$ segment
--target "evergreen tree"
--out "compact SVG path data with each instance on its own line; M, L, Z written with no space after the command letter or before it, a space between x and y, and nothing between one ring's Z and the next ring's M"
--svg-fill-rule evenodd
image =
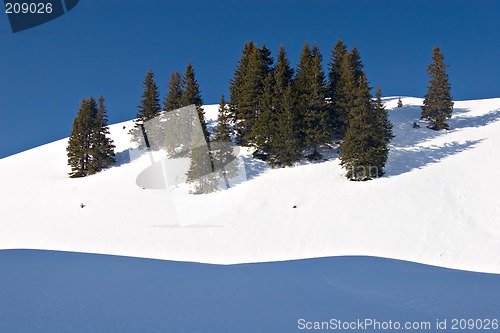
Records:
M326 101L327 87L325 81L325 76L321 66L322 57L316 44L311 50L306 41L301 54L296 77L294 81L297 98L299 114L303 117L302 132L304 144L313 147L313 152L309 157L315 159L321 158L317 149L320 145L330 141L330 130L328 124L328 106Z
M384 107L382 103L380 89L377 93L378 96L374 104L372 98L365 73L359 77L353 105L350 111L349 124L341 148L341 165L347 170L346 177L352 180L367 180L382 176L384 173L384 169L388 154L388 145L392 137L392 126L389 121Z
M432 63L427 68L427 72L430 77L429 83L423 104L421 118L429 121L429 128L436 130L444 129L448 129L449 127L445 120L451 118L453 108L453 104L451 94L451 88L446 71L447 66L444 62L444 57L439 46L436 46L433 50Z
M85 177L90 173L89 169L91 156L91 139L93 118L91 106L88 99L83 99L82 101L77 115L73 122L72 130L69 139L67 148L68 164L71 168L70 177L74 178L79 177Z
M194 189L192 193L197 194L205 194L217 190L217 185L218 181L214 166L212 154L210 150L210 145L207 143L203 133L199 133L195 129L192 133L190 146L192 147L190 154L190 165L186 174L188 183L193 185Z
M292 87L289 83L280 98L277 120L275 138L272 142L272 146L273 156L271 160L271 165L290 166L299 161L300 162L302 149L299 135L298 120L294 105Z
M341 73L341 66L342 60L344 56L348 51L346 46L340 38L333 48L331 55L330 61L328 65L329 72L328 76L329 82L329 88L328 97L330 98L329 117L329 123L332 128L339 127L339 124L336 120L336 105L337 87L339 84Z
M351 109L354 103L354 93L357 87L355 75L355 71L352 65L353 63L351 54L349 52L345 52L342 56L339 67L338 78L335 89L333 99L335 126L335 131L342 136L346 133L348 125L349 115Z
M264 83L263 93L259 105L257 119L252 129L252 144L257 150L255 156L260 156L267 159L271 153L271 149L273 137L274 137L276 120L275 111L273 100L273 88L274 84L273 76L269 73Z
M220 178L224 179L227 188L230 188L229 179L233 177L237 174L237 166L235 162L236 157L233 150L233 144L231 141L231 135L232 131L230 123L231 121L228 111L228 106L225 100L225 96L223 94L219 103L218 118L218 125L214 132L214 139L211 143L212 158L213 156L215 170L220 174Z
M196 107L200 124L207 142L209 142L209 133L208 131L203 108L202 109L203 102L200 90L199 85L195 77L195 73L193 67L190 62L187 66L185 73L182 80L183 93L182 94L182 106L188 106L194 104Z
M364 66L362 62L361 57L357 48L353 47L350 54L351 54L350 60L351 62L351 67L353 68L355 81L358 82L359 78L364 74L363 69Z
M382 100L382 95L380 86L377 86L375 97L374 108L377 124L376 129L377 134L381 134L381 141L384 145L388 145L394 137L392 130L393 126L389 119L388 111L386 110Z
M179 73L180 72L176 71L171 74L170 79L168 86L168 92L165 98L163 110L166 111L171 111L180 108L186 105L183 105L182 98L183 93L181 85L181 78Z
M242 51L242 55L234 72L233 80L230 80L230 95L229 110L234 123L238 122L237 111L240 102L242 85L246 74L250 57L256 46L252 41L248 41L250 42L245 43L244 47ZM241 133L237 136L241 137Z
M242 52L242 56L234 73L234 77L230 82L230 109L235 127L236 133L236 141L242 145L251 145L253 142L253 136L252 131L260 111L259 108L264 90L265 78L273 72L273 60L269 49L265 45L260 49L251 41L246 43Z
M141 146L144 141L141 125L157 116L160 112L159 93L154 77L154 73L150 70L149 70L144 80L143 84L144 92L143 92L136 117L134 121L135 127L131 130L132 140ZM149 134L154 141L156 134L153 130Z
M401 97L398 97L397 107L399 108L403 107L403 103L402 102Z
M290 67L290 63L287 57L285 49L283 45L281 45L277 57L277 63L274 69L274 97L273 99L275 107L281 109L280 103L284 94L288 87L292 82L294 70Z
M111 165L115 162L115 157L113 140L107 137L109 134L109 128L107 124L107 110L104 104L105 100L103 96L99 96L97 109L92 112L94 116L94 123L92 128L91 141L91 148L92 158L89 167L90 173L96 173L101 171ZM91 96L90 101L91 108L95 109L95 101Z
M82 100L77 116L74 120L72 129L67 148L68 164L71 168L70 177L84 177L99 172L110 165L114 162L114 148L113 141L107 137L109 130L107 126L107 121L106 110L103 96L99 100L99 106L97 106L95 99L92 97Z
M214 130L214 141L226 142L230 142L231 140L232 129L231 128L231 119L230 117L227 103L226 103L224 94L222 94L219 104L218 113L218 126Z

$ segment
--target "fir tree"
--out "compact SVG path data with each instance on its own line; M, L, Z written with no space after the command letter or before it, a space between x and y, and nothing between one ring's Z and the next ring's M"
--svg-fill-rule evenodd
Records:
M386 110L382 100L382 94L380 86L377 86L375 97L374 108L377 123L376 130L377 134L381 134L381 142L386 145L388 145L394 137L392 130L393 126L389 119L388 111Z
M347 130L350 111L354 103L354 93L357 87L357 84L355 76L355 71L352 65L353 63L351 59L352 57L349 52L345 52L342 57L339 68L338 77L334 93L333 100L335 123L335 132L343 136Z
M384 169L388 154L388 145L392 137L392 126L389 121L384 107L382 103L380 89L377 93L378 96L374 104L372 98L365 73L359 77L357 86L354 96L354 102L350 111L349 124L341 148L341 165L347 170L346 177L352 180L367 180L382 176L384 173Z
M242 51L242 55L234 72L233 78L230 82L230 96L229 109L231 117L234 123L238 122L237 110L240 102L241 96L241 91L243 83L247 70L250 58L250 57L256 46L252 41L245 43L244 47Z
M232 115L236 133L236 141L242 145L251 145L253 142L253 136L252 131L260 111L259 108L264 90L264 83L267 76L273 72L273 61L270 50L264 45L260 49L251 41L245 44L242 54L237 67L234 73L234 77L230 82L230 112Z
M453 108L453 104L451 94L451 88L446 71L447 66L444 62L444 57L439 46L436 46L433 50L432 63L427 68L427 72L430 77L429 83L423 104L421 118L429 121L429 128L436 130L444 129L448 129L449 127L445 120L451 118Z
M219 103L218 118L218 125L214 131L214 139L211 143L212 158L213 156L215 170L220 173L220 177L224 179L227 188L230 188L229 179L233 177L237 174L237 166L234 161L235 161L236 157L233 150L233 145L231 141L231 137L232 131L230 123L231 121L228 110L228 106L225 100L225 96L223 94Z
M197 194L205 194L217 190L217 185L218 181L214 166L212 154L210 150L210 145L205 140L203 133L198 133L198 131L193 131L191 139L190 164L189 168L186 174L187 178L187 183L191 184L195 187L192 193Z
M176 71L171 74L170 79L168 86L168 92L165 98L163 110L166 111L171 111L180 108L186 105L183 105L182 98L183 91L181 85L181 78L179 73L180 72Z
M294 72L292 68L290 67L290 63L287 57L285 49L283 45L281 45L277 57L277 63L274 69L274 104L276 108L281 108L280 103L284 94L288 87L292 82Z
M298 105L299 112L303 119L303 131L302 133L305 145L309 145L313 148L313 152L310 157L316 159L321 157L318 151L319 146L330 141L330 130L328 124L328 107L326 101L327 87L325 81L325 76L321 66L322 57L316 44L311 51L306 41L301 54L296 77L294 82Z
M106 110L103 96L99 100L99 106L97 106L95 99L92 97L82 100L77 116L74 120L72 129L67 148L68 164L71 168L70 177L84 177L99 172L110 165L114 162L114 148L113 141L107 137L109 130L107 126L107 121Z
M189 63L186 68L182 81L183 92L182 95L182 106L188 106L192 104L195 104L202 130L207 142L209 142L209 134L206 123L205 118L204 111L202 107L203 103L200 90L199 85L196 79L195 74L193 67L191 63Z
M94 123L92 128L91 141L91 149L92 157L89 169L90 173L95 173L99 172L113 164L115 161L115 157L113 140L107 137L109 134L109 128L107 124L107 110L104 104L105 100L103 96L99 96L97 109L91 113L95 114ZM90 101L91 108L95 108L95 101L91 96Z
M154 77L154 73L150 69L145 78L143 84L144 92L143 92L136 117L134 121L135 127L131 130L132 140L136 142L141 148L144 141L141 125L157 116L160 112L159 93ZM147 134L155 141L156 131L152 130L151 133Z
M363 69L364 66L362 62L361 57L357 48L353 47L350 53L351 55L350 60L351 62L351 66L354 71L354 77L356 82L358 82L359 78L364 74Z
M401 97L398 97L397 107L399 108L403 107L403 103L402 102Z
M329 117L329 123L332 128L339 127L339 124L336 120L336 105L337 87L339 84L341 73L341 66L342 60L344 56L347 52L347 48L340 38L333 48L331 55L330 61L328 65L329 72L328 76L329 84L329 88L328 97L330 98Z
M273 156L271 160L271 165L290 166L297 162L301 159L302 150L300 141L297 115L295 110L291 83L285 89L283 93L280 97L277 119L275 138L272 142L272 146Z
M263 94L260 101L258 110L259 110L255 124L252 129L252 144L257 150L255 156L260 156L267 159L271 153L272 140L274 136L276 119L275 113L275 109L273 105L273 88L274 84L273 76L269 73L264 83Z
M231 140L232 129L231 128L231 119L230 117L227 103L226 103L224 94L222 94L219 104L218 113L218 125L214 131L214 141L226 142L230 142Z
M73 122L72 130L69 139L67 148L68 164L71 168L70 177L74 178L87 176L89 173L91 154L91 139L93 119L91 106L88 99L83 99L80 106L78 113Z

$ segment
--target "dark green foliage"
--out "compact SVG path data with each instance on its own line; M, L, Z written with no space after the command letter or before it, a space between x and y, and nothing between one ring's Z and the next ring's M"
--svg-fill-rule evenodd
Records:
M453 104L451 94L451 88L446 71L446 66L444 62L444 57L439 46L436 46L433 50L432 63L428 65L427 72L430 77L429 83L422 108L421 118L429 121L429 128L436 130L445 129L449 129L449 127L445 120L451 118L453 108Z
M277 57L277 63L274 69L274 85L275 103L279 103L279 101L283 95L285 91L292 82L294 70L290 67L290 63L287 57L285 49L283 45L281 45Z
M234 116L237 135L236 139L239 144L246 145L252 144L253 139L252 130L257 118L264 89L264 83L266 78L272 71L272 65L273 61L270 55L270 51L264 45L260 50L253 42L245 43L242 56L240 60L230 87L231 94L230 109Z
M389 151L388 145L392 137L392 126L389 121L381 99L381 93L379 88L377 91L377 100L372 104L370 90L364 73L358 80L357 87L354 94L354 99L350 114L348 126L341 148L341 165L347 170L346 177L352 180L367 180L382 176Z
M303 120L301 125L304 144L313 148L313 154L317 152L318 147L322 144L329 142L331 138L331 132L328 123L328 106L326 101L327 93L327 86L325 82L325 76L321 64L322 58L318 48L315 44L311 51L306 41L301 54L296 77L295 76L294 86L297 98L297 106L299 114Z
M333 102L335 119L335 131L343 136L347 130L349 113L354 101L354 92L356 89L356 84L354 70L351 65L351 54L347 52L343 54L340 64L338 80L336 86L335 94L333 98Z
M340 125L338 121L336 121L336 102L338 98L337 87L338 87L341 75L341 64L344 56L347 52L347 48L345 44L339 39L333 48L331 55L330 61L328 65L329 72L328 76L329 84L329 89L328 96L330 100L329 111L329 123L332 128L339 127Z
M264 83L263 93L259 105L257 119L252 129L252 145L258 150L255 152L261 156L268 157L271 152L271 147L275 132L276 120L275 110L273 100L274 94L273 90L274 82L273 76L269 73Z
M229 112L227 103L226 103L224 94L222 94L221 99L219 104L218 115L218 126L214 130L214 141L226 142L230 142L231 140L232 129L231 128L231 120Z
M168 92L165 98L163 110L165 111L169 111L177 109L183 106L182 97L183 92L181 85L181 78L179 73L180 72L176 71L171 74L170 79L168 86Z
M354 77L356 82L358 82L359 78L364 74L363 69L364 66L361 60L361 58L358 49L355 47L353 47L350 54L351 54L350 60L351 62L351 66L354 71Z
M140 125L147 121L152 119L156 117L160 112L159 94L157 85L154 79L154 73L150 70L147 74L144 80L143 85L144 91L141 97L141 99L136 117L134 121L135 127L129 132L132 136L132 141L137 143L139 147L143 147L144 140ZM151 133L151 137L153 140L156 133Z
M399 108L403 107L403 105L402 101L400 97L398 97L397 107Z
M78 113L74 120L72 129L67 148L68 164L71 168L70 178L82 177L99 172L110 165L114 162L114 148L113 141L105 136L110 133L107 124L106 109L104 105L104 98L99 98L99 106L97 106L95 99L92 97L82 100Z
M234 162L236 158L233 150L233 146L231 139L232 130L230 124L231 120L229 114L228 106L223 95L222 96L219 104L218 121L218 125L214 132L214 138L210 145L214 162L214 168L219 173L221 178L225 179L226 188L229 188L229 179L233 177L237 174L237 164Z
M191 139L190 164L189 168L186 174L187 178L187 182L194 186L193 194L205 194L217 190L218 179L217 174L213 172L215 171L212 154L210 150L210 146L203 137L203 133L197 133L197 131L193 131Z
M285 89L282 95L279 97L280 101L277 105L279 105L278 112L275 137L272 143L273 158L270 161L272 165L287 166L291 166L300 160L302 156L301 142L300 141L297 115L295 110L291 83Z
M101 95L98 100L97 112L96 114L92 132L92 140L91 149L92 157L89 169L91 173L97 173L111 165L115 162L115 157L114 149L115 147L112 140L107 137L109 134L109 128L107 124L107 110L104 104L105 99ZM96 103L93 100L91 104Z
M182 81L183 92L182 93L182 106L187 106L195 104L198 115L198 117L205 137L208 143L209 141L209 133L206 124L203 107L202 109L203 102L199 85L196 79L195 74L193 67L191 63L189 63L186 68Z

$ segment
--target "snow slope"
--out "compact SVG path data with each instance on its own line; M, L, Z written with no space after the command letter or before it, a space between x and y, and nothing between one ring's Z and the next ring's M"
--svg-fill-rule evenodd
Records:
M338 320L346 322L368 319L387 323L390 319L394 323L430 323L432 327L409 330L377 329L373 326L348 330L352 332L419 332L452 331L452 318L478 319L498 321L498 310L500 306L500 275L458 271L386 259L362 257L339 257L280 262L224 266L75 253L27 250L7 250L0 253L0 332L71 332L94 333L125 332L185 332L252 333L331 332L327 329L319 330L300 329L307 322ZM448 330L436 330L436 320L443 322L446 318Z
M67 178L66 153L66 139L49 144L0 160L0 217L0 249L45 249L120 255L181 261L227 264L272 261L329 256L364 255L392 258L458 269L500 273L500 179L496 174L500 159L500 98L484 100L456 102L449 132L436 132L425 128L413 129L412 124L419 119L421 98L402 97L404 108L396 108L397 98L385 98L396 136L392 144L386 177L367 182L350 182L345 179L335 151L328 152L329 160L314 164L305 163L293 168L271 170L262 162L242 153L247 180L229 189L206 195L171 194L168 190L144 190L136 185L135 180L138 174L151 163L146 153L130 161L128 129L133 125L129 122L111 125L111 135L117 145L117 165L102 173L81 179ZM204 107L213 127L217 105Z

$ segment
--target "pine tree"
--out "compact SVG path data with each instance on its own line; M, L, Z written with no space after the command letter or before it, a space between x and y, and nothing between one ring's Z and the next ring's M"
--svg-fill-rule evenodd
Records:
M190 146L192 147L190 154L190 165L186 174L187 178L187 183L194 185L194 191L191 193L198 194L205 194L217 190L217 185L218 181L214 166L212 154L210 150L210 145L205 140L203 133L197 133L200 131L193 131L192 133Z
M362 62L361 57L357 48L353 47L350 54L351 54L350 60L351 62L351 67L353 68L355 81L358 82L359 78L364 74L363 69L364 66Z
M226 185L226 189L230 187L229 183L229 179L237 175L238 170L235 161L236 157L233 150L233 144L231 140L232 129L230 124L231 120L229 114L228 106L225 100L225 96L223 94L219 103L218 118L218 125L214 131L214 140L210 143L215 170L220 174L220 178L224 179Z
M115 161L115 157L113 140L107 137L109 134L109 128L107 124L107 110L104 104L105 100L103 96L99 96L97 109L91 113L95 114L94 123L92 128L91 141L91 149L92 157L89 169L90 173L95 173L99 172L113 164ZM91 108L95 108L95 101L91 96L90 100Z
M82 99L82 101L78 113L73 122L72 130L69 139L67 148L68 164L71 168L70 177L74 178L79 177L86 177L89 173L89 167L91 156L91 143L92 125L93 121L92 116L92 110L88 99Z
M429 121L429 128L436 130L444 129L448 129L449 127L445 120L451 118L453 108L453 104L451 94L451 88L446 71L447 66L444 62L444 57L439 46L433 48L432 64L428 64L427 72L430 77L429 83L422 108L421 118Z
M230 142L231 140L232 129L231 128L231 119L230 117L227 103L226 103L224 94L222 94L219 104L218 113L218 126L214 130L214 141L226 142Z
M302 155L302 149L299 135L298 120L294 105L292 87L289 83L280 98L277 119L275 138L272 142L272 148L273 154L270 165L291 166L300 160Z
M274 97L273 95L274 106L278 109L282 109L281 103L283 95L289 86L292 82L294 72L292 68L290 67L290 63L287 57L285 49L283 45L281 45L277 57L277 63L274 69Z
M362 74L358 80L354 101L350 114L348 127L341 148L341 165L347 170L346 177L352 180L367 180L379 177L384 174L384 169L389 150L388 145L392 137L392 126L389 121L381 99L381 92L378 88L376 101L372 104L372 98L365 74Z
M165 98L163 110L166 111L171 111L180 108L184 106L182 102L182 95L183 93L181 85L181 78L179 73L180 72L176 71L171 74L170 79L168 86L168 92Z
M341 66L342 60L344 56L347 52L347 48L340 38L333 48L331 55L330 61L328 65L329 72L328 77L329 88L328 97L330 98L329 115L329 123L332 128L336 128L340 125L336 119L336 105L337 87L339 84L341 73Z
M144 92L143 92L136 117L134 121L135 126L131 131L132 141L136 142L141 148L144 144L144 140L141 125L159 115L160 111L159 95L158 88L154 79L154 73L150 70L149 70L144 80L143 84ZM149 134L154 141L157 133L153 130Z
M342 136L344 136L347 130L350 111L354 103L354 93L357 87L357 84L355 76L355 71L352 65L353 63L351 54L349 52L345 52L342 56L342 60L340 62L338 77L334 93L333 100L335 123L335 129L334 131Z
M267 159L271 153L271 148L275 130L276 118L273 100L274 94L273 90L274 82L273 76L270 73L267 77L264 83L263 94L260 101L258 110L259 110L255 124L252 129L252 144L257 150L254 156L259 156L265 159Z
M199 120L205 137L207 142L209 142L209 133L208 131L203 108L202 109L203 102L199 85L196 79L195 74L193 67L191 63L189 63L186 68L182 81L183 92L182 95L182 106L188 106L194 104L196 108Z
M230 103L230 109L234 116L234 120L236 132L236 141L242 145L251 145L253 142L253 136L252 131L260 111L259 108L264 90L264 85L266 77L273 72L272 66L273 62L269 49L265 46L260 49L252 42L246 43L240 60L230 87L231 94Z
M397 107L399 108L403 107L403 103L402 102L401 97L398 97Z
M250 42L245 43L244 47L242 51L242 55L234 72L233 79L230 80L230 95L229 110L232 120L235 125L239 122L238 108L240 103L242 86L245 78L251 54L252 54L256 46L252 41L248 41ZM241 141L243 134L238 131L237 136L237 142Z
M331 133L328 124L328 106L326 101L327 93L327 86L325 82L325 75L321 66L322 57L316 43L311 50L306 41L302 51L295 80L295 89L297 94L297 98L299 112L303 119L303 134L304 144L313 147L313 152L309 158L316 159L321 157L318 151L319 145L329 142Z
M382 100L382 94L380 86L377 86L374 105L374 110L377 122L377 131L375 131L381 135L381 142L386 145L388 145L394 137L392 130L393 126L389 119L389 115L386 109Z
M74 120L72 129L67 148L68 164L71 168L70 177L84 177L99 172L110 165L114 162L114 148L113 141L107 137L109 130L107 126L107 122L106 109L104 105L104 99L101 95L99 99L99 106L97 106L95 99L92 97L82 100L77 116Z

